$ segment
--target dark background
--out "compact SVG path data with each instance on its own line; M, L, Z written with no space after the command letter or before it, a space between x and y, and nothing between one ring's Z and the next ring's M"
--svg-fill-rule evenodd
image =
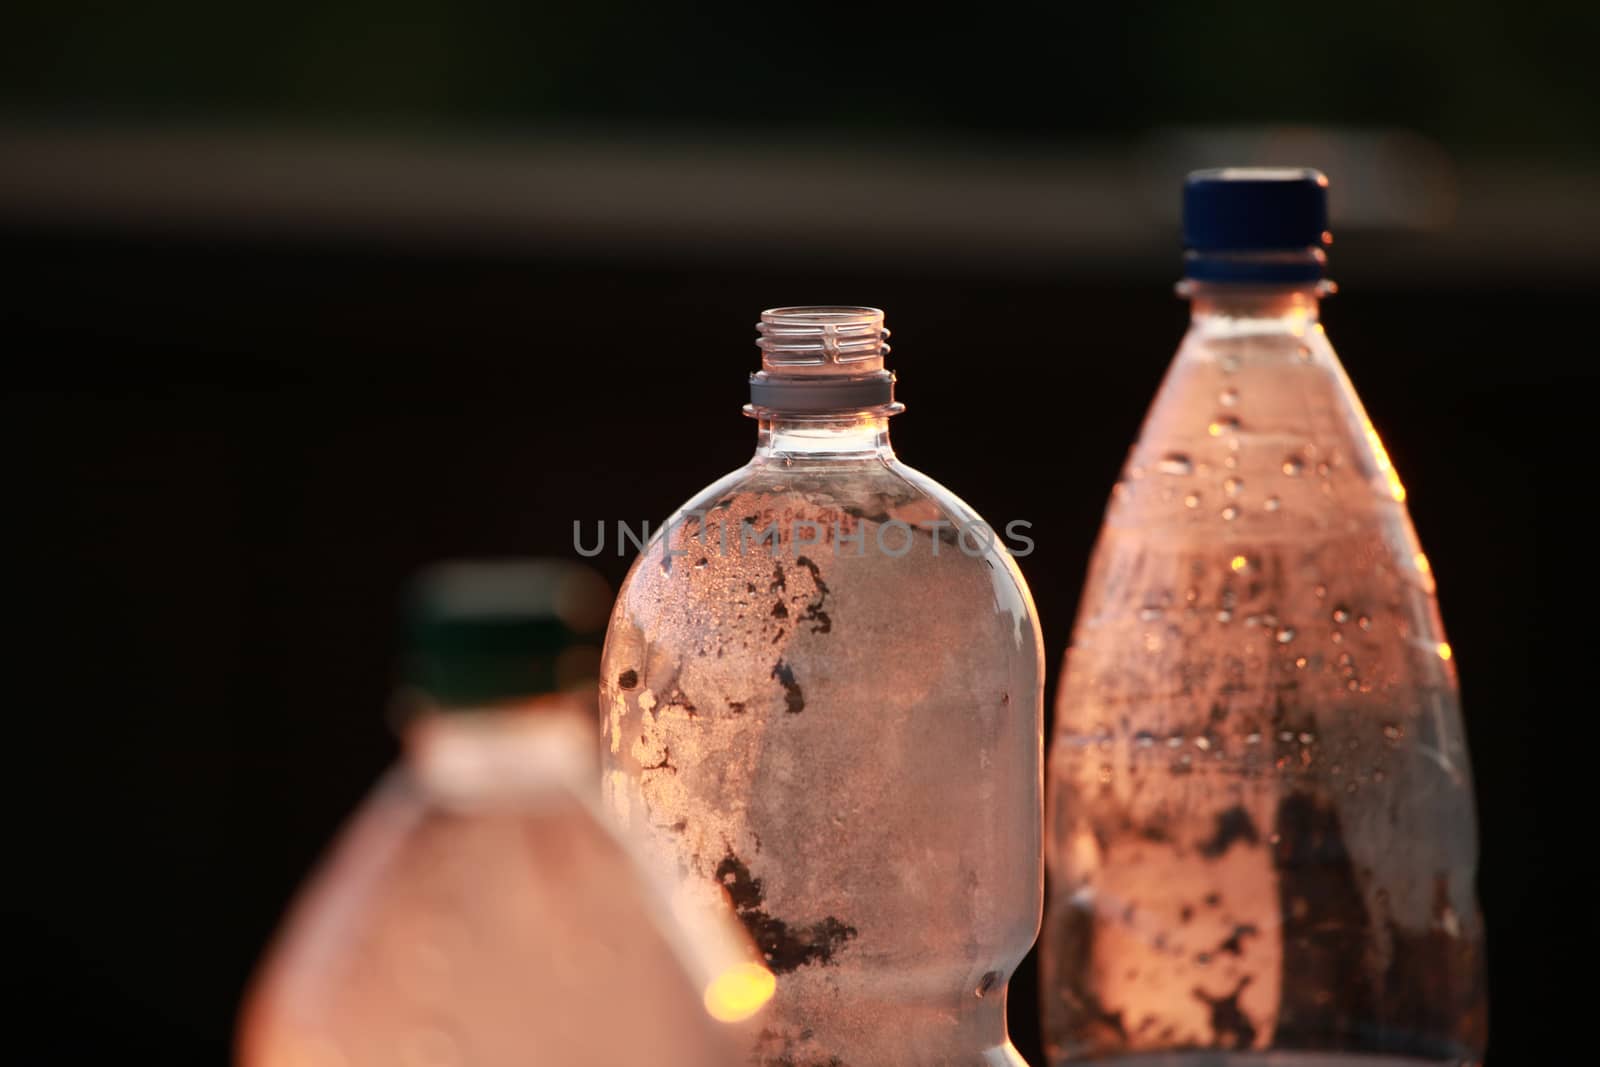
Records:
M1548 1059L1583 1022L1566 1013L1561 973L1588 933L1574 858L1590 848L1578 827L1594 702L1569 690L1593 621L1578 557L1594 487L1588 306L1600 250L1594 12L1458 2L1438 19L1391 4L1348 3L1295 17L1281 4L1059 6L916 18L804 9L474 5L388 3L109 6L92 15L38 2L14 8L0 51L0 244L10 269L0 304L6 360L14 679L9 929L21 945L10 970L53 1061L224 1062L239 992L292 889L395 750L383 718L395 651L391 621L402 582L428 560L481 553L571 553L573 520L657 520L751 452L755 427L740 416L757 312L778 303L868 303L887 309L906 414L893 425L897 451L994 520L1031 519L1039 550L1023 562L1058 663L1107 490L1184 326L1174 208L1181 163L1316 163L1330 170L1337 235L1326 324L1406 484L1458 659L1477 779L1491 963L1493 1064ZM1013 1034L1038 1063L1032 961L1012 985ZM795 145L812 180L781 186ZM598 560L615 583L628 560Z

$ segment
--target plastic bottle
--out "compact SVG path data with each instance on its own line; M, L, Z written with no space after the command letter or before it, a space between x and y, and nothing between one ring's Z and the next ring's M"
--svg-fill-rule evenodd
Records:
M1452 655L1436 610L1434 580L1405 510L1405 491L1318 321L1327 236L1325 177L1314 171L1223 170L1191 174L1185 189L1186 280L1180 290L1193 301L1193 320L1115 488L1089 572L1059 694L1051 756L1048 845L1052 889L1042 953L1046 1041L1053 1064L1127 1056L1116 1063L1291 1064L1476 1061L1483 1051L1485 1003L1472 793Z
M750 414L760 422L754 459L695 496L648 545L631 569L613 613L602 668L604 795L623 822L648 828L663 863L728 895L777 978L777 990L751 1057L756 1064L1020 1064L1006 1034L1006 981L1036 936L1041 902L1041 644L1030 594L999 536L945 488L900 463L888 444L888 418L897 413L881 311L853 306L767 310L758 326L764 369L752 377Z
M242 1014L237 1059L243 1067L603 1067L640 1063L693 1067L734 1063L734 1036L712 1016L733 1022L756 1012L773 984L730 915L718 926L698 912L687 927L627 844L595 810L596 756L593 691L600 628L609 604L604 582L585 568L548 561L444 564L421 578L411 620L412 714L404 730L405 758L369 796L296 903L266 959Z

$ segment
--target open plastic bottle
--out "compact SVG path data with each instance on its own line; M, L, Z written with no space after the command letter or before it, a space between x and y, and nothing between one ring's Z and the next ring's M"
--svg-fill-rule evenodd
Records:
M1327 238L1325 177L1313 171L1226 170L1191 174L1185 189L1186 282L1194 317L1115 488L1088 576L1059 694L1047 800L1051 895L1042 947L1044 1020L1051 1063L1288 1064L1470 1062L1482 1057L1486 1010L1472 789L1451 651L1437 615L1433 579L1404 507L1405 492L1317 319Z
M619 819L648 829L662 863L731 900L778 982L751 1060L772 1065L1020 1064L1004 1026L1006 981L1036 936L1041 899L1042 646L1029 591L999 536L949 491L899 462L888 444L888 419L897 412L881 311L854 306L767 310L758 326L764 369L752 377L750 414L760 422L755 457L681 508L635 562L614 608L601 671L604 795Z
M598 662L599 627L610 604L604 582L586 568L552 561L444 564L422 576L410 619L412 700L403 761L376 787L296 903L262 967L241 1018L237 1061L244 1067L605 1067L637 1063L693 1067L734 1064L737 1043L729 1023L752 1017L770 993L773 981L730 913L673 914L671 892L646 871L632 846L595 810L594 670Z

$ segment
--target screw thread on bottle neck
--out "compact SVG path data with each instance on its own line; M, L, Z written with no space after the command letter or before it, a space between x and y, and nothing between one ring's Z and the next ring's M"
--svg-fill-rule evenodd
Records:
M780 307L763 312L757 329L763 369L751 377L751 403L745 411L755 416L825 417L857 412L891 415L903 408L893 400L894 375L884 367L884 358L890 350L883 312L875 308L846 306Z

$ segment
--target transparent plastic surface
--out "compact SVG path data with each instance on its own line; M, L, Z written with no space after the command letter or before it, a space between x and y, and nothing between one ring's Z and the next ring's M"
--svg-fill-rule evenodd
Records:
M615 606L602 666L604 796L622 822L647 828L662 863L691 880L726 892L777 978L776 993L749 1053L754 1064L850 1067L1020 1062L1005 1032L1006 981L1036 936L1041 902L1041 645L1030 595L1010 556L971 527L963 550L957 530L977 517L948 491L896 461L887 443L887 417L864 412L856 417L763 420L756 458L694 498L637 559Z
M1231 292L1221 286L1197 291L1195 317L1114 491L1089 574L1061 685L1051 754L1048 845L1052 889L1042 947L1045 1034L1052 1064L1132 1055L1131 1063L1202 1065L1420 1061L1465 1063L1482 1057L1486 1011L1472 793L1453 662L1436 609L1433 578L1404 509L1405 492L1317 320L1315 289Z
M728 947L715 937L689 936L678 928L636 859L592 807L593 743L592 702L573 699L572 713L493 713L443 716L410 733L410 758L376 787L293 910L256 983L242 1016L238 1058L243 1067L585 1067L643 1063L690 1067L737 1063L731 1030L712 1020L708 1008L733 1018L756 1010L771 977L745 955L692 957Z

